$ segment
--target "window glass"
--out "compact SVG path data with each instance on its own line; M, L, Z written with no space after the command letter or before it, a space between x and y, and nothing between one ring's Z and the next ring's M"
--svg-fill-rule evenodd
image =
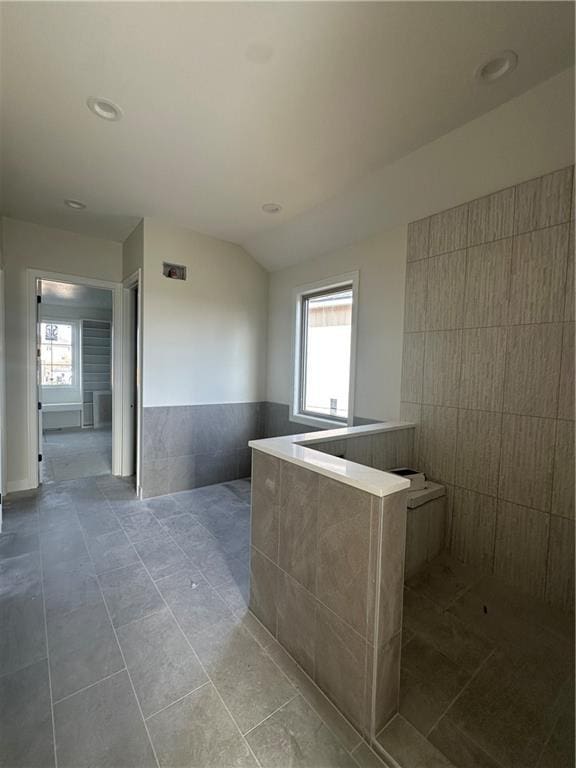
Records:
M41 386L74 386L73 329L72 324L57 322L41 322Z
M327 292L310 294L302 298L300 409L302 413L343 420L348 419L348 407L350 376L353 292L351 285Z

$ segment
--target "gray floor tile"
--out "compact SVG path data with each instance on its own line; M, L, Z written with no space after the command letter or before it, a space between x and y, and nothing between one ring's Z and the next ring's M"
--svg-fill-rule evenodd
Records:
M466 766L466 768L500 768L499 764L464 734L447 718L443 717L429 734L429 741L436 747L457 766Z
M191 640L199 633L212 626L222 620L232 622L233 618L230 610L222 599L198 573L192 566L181 570L174 574L158 581L157 585L165 601L169 605L182 629Z
M222 621L193 638L192 643L213 682L243 733L248 731L294 696L296 691L254 639L244 629L227 621Z
M40 545L44 566L48 569L53 565L58 565L64 561L69 560L76 560L87 556L87 552L82 531L78 529L59 528L58 530L53 531L40 535Z
M0 675L15 671L40 660L46 657L45 628L43 602L41 596L35 595L25 595L0 600Z
M161 520L162 524L169 532L169 533L177 538L182 534L186 534L190 531L198 526L198 521L195 516L188 513L184 513L179 509L176 514L165 517Z
M130 674L145 718L162 709L206 682L207 678L196 656L166 607L159 612L124 626L118 630L118 635Z
M103 475L110 474L111 470L111 453L107 451L96 451L89 451L72 456L68 456L50 459L53 476L54 481L62 481L98 475Z
M40 557L38 552L32 552L0 561L0 600L6 599L20 595L41 595L42 591Z
M409 723L401 715L396 715L384 729L378 735L378 741L391 756L404 768L455 768L452 763Z
M122 529L88 539L87 544L97 573L103 573L109 570L129 565L138 561L138 556L133 546Z
M153 579L159 579L169 575L185 567L189 564L189 560L182 550L169 535L164 532L162 534L153 538L140 542L135 543L134 546L143 562Z
M244 740L211 684L207 684L201 688L150 719L148 724L161 768L173 768L177 766L190 768L251 768L257 765Z
M124 662L105 606L102 599L99 605L83 607L68 613L48 618L47 623L53 698L56 701L100 680L124 668Z
M352 753L356 762L360 768L387 768L387 767L381 758L364 742L354 749Z
M39 538L37 533L2 533L0 536L0 558L3 559L14 557L31 552L38 551L39 547Z
M54 765L54 753L48 670L47 661L40 661L19 671L0 678L0 763L7 768L49 768Z
M39 515L35 507L26 509L10 511L3 510L2 533L18 533L31 534L38 533Z
M145 511L141 511L120 518L121 525L129 539L133 542L138 542L153 537L160 536L163 531L162 526L152 513Z
M263 768L275 768L275 766L299 766L303 768L338 767L347 768L357 765L352 757L301 696L297 696L248 734L246 738Z
M57 753L59 768L153 768L157 765L129 680L128 673L124 671L68 698L54 706Z
M96 577L93 564L87 554L76 560L66 560L61 563L52 563L50 567L44 571L44 579L46 610L48 616L67 613L82 607L99 604L102 600L100 588Z
M163 606L163 601L144 567L140 563L129 566L105 573L98 577L114 626L118 627L157 611Z
M78 513L78 517L84 533L88 537L93 537L102 535L106 533L115 532L119 532L122 530L117 516L110 510L100 510L96 513L87 511Z
M216 590L233 613L242 615L246 613L249 599L249 583L240 585L233 579L231 579L219 586Z
M171 496L164 496L153 499L148 499L145 503L145 508L153 514L156 518L160 520L180 513L181 510L176 500Z

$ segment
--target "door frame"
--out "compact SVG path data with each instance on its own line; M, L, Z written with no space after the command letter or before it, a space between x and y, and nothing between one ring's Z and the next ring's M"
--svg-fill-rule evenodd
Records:
M122 283L28 268L27 272L28 314L27 341L28 353L27 435L28 449L28 488L36 488L39 484L39 473L38 450L40 443L38 419L37 362L37 280L48 280L105 289L112 291L112 442L112 475L121 475L122 469L123 417L123 399L121 395L123 391L123 291Z
M142 365L142 270L139 268L124 280L122 285L123 307L123 369L124 373L122 394L123 408L123 426L122 431L125 438L122 448L122 476L129 476L134 469L136 480L136 491L138 498L141 498L142 422L142 381L141 377ZM133 446L128 438L130 432L127 421L134 418L133 425L135 430L136 456L132 457ZM133 308L131 294L137 288L136 319L136 328L133 324ZM134 374L136 379L136 408L132 409L134 392L133 388ZM136 341L133 348L134 332ZM131 467L133 457L135 466Z
M6 399L5 395L6 377L5 336L5 275L4 268L0 263L0 493L1 497L0 506L0 533L2 529L3 512L2 508L7 490L7 455L6 451L7 447L6 442Z

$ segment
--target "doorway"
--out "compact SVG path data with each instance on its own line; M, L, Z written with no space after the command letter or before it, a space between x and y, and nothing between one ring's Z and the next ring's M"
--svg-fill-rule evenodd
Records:
M112 290L52 280L37 279L38 310L38 377L40 482L47 483L112 474L112 321L113 299Z
M28 269L30 305L29 348L30 371L28 401L29 487L34 488L40 484L109 476L128 478L135 487L138 472L139 452L125 448L139 441L139 403L133 391L130 370L137 371L137 343L129 341L125 302L125 289L122 284ZM136 330L140 323L137 316L132 323Z

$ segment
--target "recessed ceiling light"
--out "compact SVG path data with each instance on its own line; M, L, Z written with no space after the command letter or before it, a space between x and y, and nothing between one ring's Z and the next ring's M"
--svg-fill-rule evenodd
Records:
M263 205L262 206L262 210L267 213L271 214L275 214L280 212L282 209L281 205L280 205L276 203L267 203Z
M112 101L106 98L97 97L87 99L87 106L94 114L103 119L110 121L117 121L121 119L123 114L122 109Z
M86 208L86 204L80 201L69 199L67 199L63 202L70 208L76 210L82 210Z
M491 83L510 73L516 68L518 61L518 56L513 50L506 50L495 55L484 61L475 71L475 78L481 82L486 83Z

